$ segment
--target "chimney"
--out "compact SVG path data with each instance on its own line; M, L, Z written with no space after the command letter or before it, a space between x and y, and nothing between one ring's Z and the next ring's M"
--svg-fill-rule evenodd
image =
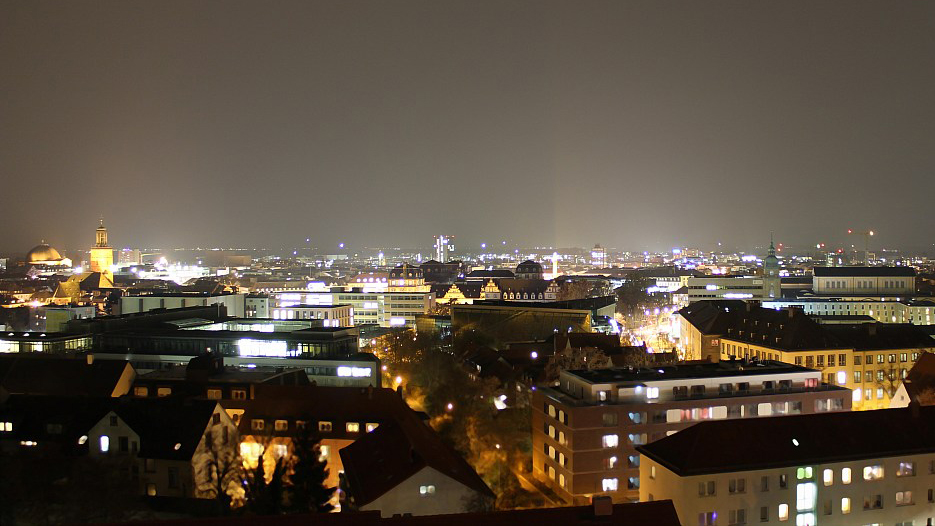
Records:
M613 504L610 496L603 495L605 496L592 496L592 505L594 516L609 516L613 515Z
M88 365L93 365L94 361L94 356L93 354L89 352L90 353L86 354L86 361Z

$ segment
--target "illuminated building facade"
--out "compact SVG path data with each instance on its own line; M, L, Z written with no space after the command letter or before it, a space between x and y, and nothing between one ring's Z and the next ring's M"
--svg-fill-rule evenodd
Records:
M638 448L641 455L639 496L641 501L672 500L682 523L706 525L767 523L772 524L846 526L857 524L926 525L935 520L932 489L935 465L935 406L863 412L844 412L700 423L674 435Z
M449 261L450 255L454 250L453 236L439 235L435 237L434 247L435 251L435 258L438 262L445 263Z
M245 317L246 294L226 292L212 294L199 292L170 292L148 291L132 295L121 296L119 302L119 314L130 314L151 311L157 309L171 309L200 306L219 305L225 306L229 315L236 318Z
M666 437L701 421L850 410L850 390L821 383L821 372L779 362L753 362L739 361L685 365L643 369L611 369L561 372L557 388L540 386L532 394L533 475L569 502L584 502L596 495L607 495L618 501L636 500L640 495L641 482L639 446Z
M835 296L866 297L871 298L883 296L910 297L916 293L915 279L917 271L910 267L815 267L813 275L813 293L820 296Z
M355 325L365 325L370 324L388 327L415 326L417 316L430 313L436 306L435 295L432 291L420 292L400 292L370 293L356 290L346 291L342 288L335 288L330 292L315 292L303 291L275 292L270 295L271 309L289 307L297 305L323 306L342 305L350 305L353 311Z

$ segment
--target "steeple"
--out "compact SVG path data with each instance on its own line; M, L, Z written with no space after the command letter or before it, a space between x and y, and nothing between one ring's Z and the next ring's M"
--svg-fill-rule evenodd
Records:
M109 247L108 242L108 235L107 230L104 226L103 221L103 217L101 217L99 226L96 231L96 240L95 247Z
M771 231L770 242L770 246L768 250L768 256L774 256L774 258L776 254L776 250L774 244L773 238L773 234Z

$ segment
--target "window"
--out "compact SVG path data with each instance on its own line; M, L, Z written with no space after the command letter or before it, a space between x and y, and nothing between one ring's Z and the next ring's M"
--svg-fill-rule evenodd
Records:
M781 474L779 477L779 487L782 489L786 489L788 486L788 476L785 474Z
M332 430L332 423L329 421L320 421L318 424L318 428L320 432L331 432Z
M811 511L815 509L817 497L817 485L814 483L801 483L796 486L796 512Z
M207 398L209 399L213 399L217 400L222 398L222 393L221 389L208 389L207 392Z
M251 429L257 431L263 430L265 426L265 424L264 420L260 419L253 419L251 422Z
M716 493L716 481L709 481L707 482L700 482L698 486L699 496L714 496Z
M650 479L655 479L656 477L656 469L655 465L651 465L653 466L650 466Z
M241 389L236 389L232 390L232 399L235 400L245 400L246 398L246 391Z
M728 490L730 494L741 493L745 493L745 479L741 478L737 479L730 479L728 485Z
M606 448L610 448L617 447L619 442L618 435L614 434L611 434L602 436L602 447Z
M746 524L746 509L738 509L736 510L730 510L728 523L731 525L741 525Z
M896 477L906 477L915 475L914 462L900 462L897 470Z
M861 371L855 371L854 374L854 383L860 383L861 381Z
M883 499L881 494L876 494L875 495L865 496L864 500L863 510L878 509L883 509Z
M839 354L838 356L838 360L839 366L843 367L847 365L847 355L845 354Z
M134 395L140 397L147 397L148 395L148 387L138 386L134 388Z
M287 431L288 429L288 421L286 420L275 420L274 425L275 432L276 431Z
M778 517L779 521L787 521L789 514L789 508L788 504L782 503L784 504L779 504L778 509Z
M148 496L156 496L157 494L156 489L156 485L153 483L149 483L148 482L146 491Z
M434 485L422 485L419 490L421 496L425 497L434 495L436 490Z
M910 505L914 504L912 495L912 491L900 491L896 493L895 501L897 506L901 506Z
M851 510L851 499L846 497L841 499L841 513L844 514L849 514Z
M602 413L602 422L603 426L613 426L617 425L618 421L616 413ZM630 413L630 418L633 418L634 413Z
M110 446L110 438L106 435L102 435L99 440L100 451L103 453L108 453Z
M870 481L882 479L884 475L884 470L882 465L873 465L864 467L863 472L863 480Z
M769 477L767 476L762 476L761 479L761 484L760 491L764 492L769 491Z
M618 487L618 478L606 478L602 480L602 491L608 492L609 491L617 491Z
M346 432L351 433L358 433L360 429L360 424L355 422L350 422L346 423Z
M368 433L376 429L379 425L378 423L367 423L365 428Z
M617 458L616 456L612 456L607 458L604 460L604 468L607 469L614 469L617 463Z
M110 420L109 418L111 428L112 427L114 427L118 426L118 417L116 416L110 416Z
M647 433L637 434L628 434L628 439L632 445L642 445L647 443Z
M157 390L157 396L159 397L163 397L171 395L172 391L170 387L158 387Z
M798 480L811 479L813 475L813 471L812 467L801 467L797 469L796 475Z
M842 468L841 473L841 480L843 484L850 484L851 482L851 468Z
M563 445L565 444L565 435L563 431L559 431L558 436L558 442Z
M657 387L647 387L646 392L647 399L655 399L659 397L659 388Z
M833 484L833 479L834 477L832 469L823 469L823 482L824 486L829 486Z

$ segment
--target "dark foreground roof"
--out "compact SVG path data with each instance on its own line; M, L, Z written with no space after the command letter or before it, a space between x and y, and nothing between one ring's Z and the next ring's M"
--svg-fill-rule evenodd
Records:
M132 522L136 526L241 526L259 524L267 524L275 526L304 526L310 524L318 524L340 526L349 525L426 526L442 524L446 526L481 526L547 525L570 526L600 524L611 524L615 526L681 526L671 500L638 503L614 504L607 515L595 515L594 506L583 506L453 514L446 515L381 518L378 511L310 515L302 514L256 517L228 517L158 521L144 521Z
M641 453L681 476L731 472L868 459L935 452L935 406L851 412L841 412L703 422L637 449Z
M924 352L910 370L907 377L903 382L911 401L918 401L919 397L924 394L929 393L935 394L935 353ZM926 400L920 403L932 404Z
M110 397L114 395L114 391L128 367L128 362L121 360L103 360L88 364L86 360L82 359L43 355L36 353L16 353L7 355L0 355L0 386L11 394L24 394L58 396Z

